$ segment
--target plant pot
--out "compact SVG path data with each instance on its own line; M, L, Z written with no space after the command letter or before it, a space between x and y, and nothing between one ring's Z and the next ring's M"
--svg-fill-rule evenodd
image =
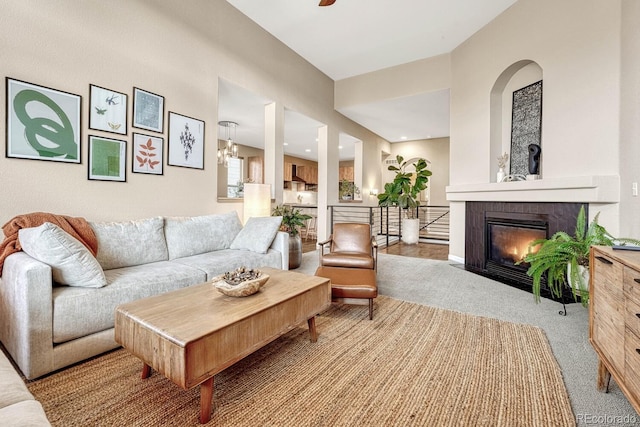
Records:
M580 291L583 290L588 293L589 291L589 287L590 273L589 268L578 264L578 268L582 281L582 285L579 283L574 286L571 276L571 264L567 264L567 277L568 281L567 284L571 289L572 293L576 296L581 296L582 292Z
M298 268L301 264L302 260L302 240L299 233L294 236L289 233L289 270Z
M419 227L420 223L418 218L403 218L402 223L402 234L401 239L403 243L410 244L414 244L418 243L419 239Z

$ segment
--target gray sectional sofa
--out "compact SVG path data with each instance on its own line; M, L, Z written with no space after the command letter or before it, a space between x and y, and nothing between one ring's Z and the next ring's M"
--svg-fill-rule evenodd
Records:
M4 427L24 427L51 426L41 404L35 400L33 396L28 390L24 382L2 351L0 351L0 424Z
M236 213L194 217L166 218L159 217L127 222L90 223L98 239L98 252L95 258L65 241L59 244L61 232L50 225L19 231L24 252L14 253L6 258L0 284L0 340L27 379L33 379L117 347L114 337L114 310L119 304L207 281L220 274L244 266L249 268L270 267L288 269L289 234L277 230L281 217L251 218L243 227ZM47 255L62 254L58 259L48 259Z

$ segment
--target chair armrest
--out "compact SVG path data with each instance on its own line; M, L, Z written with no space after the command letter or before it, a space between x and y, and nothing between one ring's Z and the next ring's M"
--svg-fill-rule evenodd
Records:
M320 242L317 242L317 246L319 247L319 266L323 266L323 260L324 250L326 245L332 242L334 236L330 235L328 239L324 241Z
M374 271L377 271L378 248L378 246L377 241L375 236L371 236L372 255L374 259Z
M332 237L333 236L328 236L330 237L326 240L321 242L317 242L317 245L322 247L323 246L329 243L333 240Z

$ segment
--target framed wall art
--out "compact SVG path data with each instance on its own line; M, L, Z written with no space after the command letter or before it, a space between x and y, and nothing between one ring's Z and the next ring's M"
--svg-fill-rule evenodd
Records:
M542 94L543 82L541 80L513 92L512 111L512 115L510 169L510 174L529 175L529 145L537 145L539 150L541 143L542 111Z
M164 97L138 88L134 87L133 98L133 126L139 128L162 133L164 132L163 122L164 114Z
M175 113L169 111L169 132L168 155L168 165L186 167L200 169L204 169L204 121L196 119Z
M163 175L163 151L164 139L160 137L141 134L137 133L133 133L132 156L132 172L137 173Z
M128 95L94 85L90 85L90 96L89 129L99 130L127 135L127 117Z
M81 96L21 81L6 77L6 98L7 102L6 115L6 157L76 163L81 163L81 145L80 141L81 125Z
M118 181L122 182L126 181L126 172L125 168L126 162L126 141L90 135L89 142L88 179L93 180L114 181Z

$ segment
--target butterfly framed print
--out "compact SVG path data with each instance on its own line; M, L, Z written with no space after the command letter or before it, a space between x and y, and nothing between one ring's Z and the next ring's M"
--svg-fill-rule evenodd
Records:
M126 94L118 92L95 85L90 85L90 103L89 128L91 129L127 135L127 115L128 97Z

